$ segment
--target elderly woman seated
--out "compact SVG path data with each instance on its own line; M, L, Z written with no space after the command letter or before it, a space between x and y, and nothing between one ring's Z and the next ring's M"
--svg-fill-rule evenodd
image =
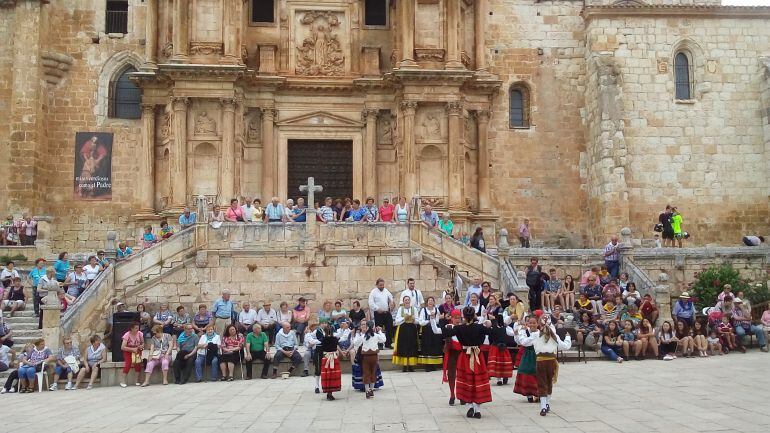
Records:
M29 393L34 392L35 373L43 370L45 363L55 361L50 349L46 347L44 339L40 338L34 342L34 346L29 354L24 356L21 360L18 373L19 379L19 393Z
M58 389L58 383L59 378L65 375L67 376L67 383L64 390L73 390L77 388L72 383L73 376L77 373L78 384L85 374L84 365L81 361L81 354L77 347L74 346L71 338L68 337L63 340L63 347L60 347L56 358L55 371L52 384L48 390L53 391Z
M100 336L96 335L92 335L89 340L90 344L86 350L86 362L83 369L84 374L78 376L74 389L77 389L83 377L87 375L89 376L89 382L86 388L88 390L92 389L93 384L99 373L102 364L107 361L107 350Z

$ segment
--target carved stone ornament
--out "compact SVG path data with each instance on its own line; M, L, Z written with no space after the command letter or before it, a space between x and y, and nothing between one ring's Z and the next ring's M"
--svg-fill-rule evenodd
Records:
M196 117L194 127L194 134L199 135L215 135L216 133L217 125L215 120L209 117L206 111L200 111Z
M340 25L340 21L336 13L331 11L309 11L304 13L300 21L307 28L306 35L297 49L297 64L295 71L298 75L319 76L329 76L342 75L344 71L345 59L342 49L342 45L337 32Z
M241 58L244 63L246 63L248 59L248 50L246 46L247 45L241 45L241 53L240 51Z
M416 61L431 61L440 62L444 61L445 55L445 50L438 48L416 48L415 51Z
M463 51L461 53L461 61L463 65L467 68L471 68L471 59L467 52Z
M223 53L223 44L218 42L191 42L190 45L190 54L195 55L214 55Z
M261 128L262 128L260 116L256 114L252 116L247 125L247 131L246 135L249 142L260 142L262 133Z
M386 113L379 118L378 133L378 144L392 144L393 140L393 123L390 112L384 112Z
M446 209L446 197L442 196L420 196L421 204L421 209L428 205L435 209Z
M171 138L171 126L172 118L170 113L167 112L163 114L163 118L161 128L160 135L162 140L166 140Z

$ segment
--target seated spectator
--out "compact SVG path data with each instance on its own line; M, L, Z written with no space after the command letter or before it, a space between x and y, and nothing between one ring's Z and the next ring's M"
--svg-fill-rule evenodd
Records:
M328 300L323 302L322 309L318 311L317 315L318 319L319 325L326 323L332 323L332 302Z
M88 259L88 264L82 267L85 272L87 280L87 285L90 285L96 278L99 273L103 270L101 266L98 262L97 256L90 256Z
M198 308L198 312L193 318L193 325L194 329L197 333L201 334L206 331L205 329L209 324L213 324L213 316L205 304L200 304Z
M550 312L558 302L563 305L563 301L561 297L562 289L562 282L558 279L555 267L549 270L549 279L543 282L542 286L543 290L541 292L541 304L546 312Z
M766 334L770 334L770 306L767 306L762 315L760 320L763 328Z
M603 287L610 283L612 280L612 275L610 274L606 265L602 265L600 268L599 275L598 273L599 279L599 284Z
M170 225L169 225L167 221L162 221L160 225L160 236L161 240L165 240L169 238L175 233L174 228Z
M736 343L735 332L731 324L729 315L724 315L721 317L721 321L716 328L718 337L719 337L723 347L723 350L727 351L730 350L734 350L738 347ZM739 346L744 353L746 349L743 346Z
M243 212L239 204L237 199L230 200L230 205L227 209L225 216L225 220L229 222L244 222Z
M178 220L179 225L181 230L187 229L187 228L195 225L197 221L197 216L195 213L191 212L189 208L185 207L183 212L180 216Z
M0 372L7 371L11 366L14 359L14 351L9 347L4 345L0 345ZM5 391L5 389L1 389L0 391Z
M359 323L369 320L366 312L362 309L358 300L352 302L352 307L348 314L349 318L351 322L351 329L358 329Z
M76 302L76 298L66 294L63 290L59 289L57 293L58 300L61 306L60 313L64 314L68 310L69 306Z
M580 294L585 293L587 297L591 302L597 312L601 310L602 306L602 286L598 284L598 276L594 275L590 275L587 280L587 285L581 289Z
M588 312L584 312L580 314L580 318L577 324L576 331L576 339L579 346L584 346L596 350L598 344L601 340L601 329L597 327L594 322L592 314Z
M707 327L705 323L700 320L696 320L692 329L692 334L694 347L698 352L700 357L708 357L708 344L707 337L708 339Z
M186 313L185 307L181 305L176 308L176 314L174 314L172 323L173 329L172 335L177 336L183 332L186 325L191 324L192 321L188 313Z
M626 272L622 272L624 273L620 273L617 283L617 284L622 292L626 292L629 282L629 274ZM625 299L625 294L624 297Z
M277 312L271 308L271 301L265 301L262 307L257 314L256 322L261 325L262 331L268 335L271 346L275 340L275 335L277 331L277 325L278 321Z
M288 304L286 301L282 301L279 305L279 309L277 311L277 322L280 323L287 322L292 323L293 319L293 310L288 309Z
M34 345L28 357L24 357L21 359L18 371L20 393L30 393L34 392L34 385L36 377L35 373L42 371L43 365L49 362L53 362L55 359L50 349L45 344L44 339L40 338L33 343Z
M74 346L70 337L66 337L63 341L63 345L59 349L56 359L53 380L53 382L48 389L55 392L58 388L58 379L66 374L67 382L65 386L65 390L74 390L78 388L72 384L73 375L77 372L77 384L81 381L85 374L84 364L81 360L81 352Z
M238 333L236 327L233 325L228 325L225 330L225 335L222 340L221 353L222 351L220 366L222 374L222 381L234 381L234 371L235 365L241 363L241 351L244 346L245 340L242 334Z
M136 308L137 313L139 313L139 318L140 330L148 340L151 336L151 329L153 325L153 315L146 311L146 307L144 303L139 303ZM118 307L122 304L125 308L125 304L119 302L116 307Z
M395 205L391 204L389 198L384 198L382 206L381 205L379 209L380 221L385 222L394 222Z
M127 387L126 378L131 369L135 370L137 376L136 381L136 386L140 386L140 379L142 364L142 353L144 346L144 337L139 328L139 323L133 322L126 333L122 337L121 351L123 355L124 363L119 384L123 388Z
M361 207L360 200L354 199L352 202L352 208L349 212L349 214L345 221L356 222L364 222L368 220L367 211Z
M225 220L225 213L221 210L219 205L213 205L212 210L209 215L209 223L212 228L216 229L220 228Z
M739 298L742 300L742 304L741 308L743 309L744 315L744 316L751 317L751 306L750 301L746 298L743 290L738 290L740 291L735 292L735 295L734 300L735 298Z
M252 365L255 360L261 360L263 363L260 379L267 379L270 365L270 352L269 339L267 335L263 333L259 324L254 324L251 332L247 336L245 341L246 379L252 379Z
M605 325L610 322L620 320L620 307L616 305L611 299L602 306L601 313L601 318L600 323Z
M75 387L77 389L83 377L89 376L89 382L85 389L89 390L93 388L93 384L98 375L103 363L107 362L107 350L101 339L98 335L92 335L89 340L90 344L86 350L84 370L83 376L78 375Z
M155 325L152 329L152 336L149 343L149 355L147 361L145 372L145 379L141 386L145 387L149 385L152 373L156 366L161 366L163 384L168 385L168 375L169 365L171 361L172 341L172 337L168 334L163 332L163 326L159 325Z
M167 303L161 303L159 310L155 315L153 319L153 325L161 325L163 328L163 332L169 334L174 334L174 328L173 323L174 317L172 312L171 312Z
M722 291L718 294L717 299L719 301L724 301L725 298L729 296L731 299L733 298L732 287L730 284L725 284Z
M658 356L658 343L655 337L654 327L648 319L643 319L639 324L637 330L637 339L639 343L638 352L636 355L638 360L640 355L644 358L650 351L657 360Z
M209 381L213 382L217 381L219 366L219 361L221 354L221 337L215 331L213 323L206 325L204 331L200 337L197 344L197 355L195 361L196 382L202 382L204 377L203 371L205 366L210 366L210 370Z
M305 204L304 199L300 197L297 201L297 205L292 209L290 219L294 222L306 222L307 216L307 208Z
M120 261L124 260L128 258L133 254L133 250L129 247L127 246L125 242L120 242L116 251L116 261Z
M595 283L598 282L598 277L600 269L598 266L594 266L582 274L579 286L581 290L588 286L590 281L589 280L592 275L596 277Z
M725 315L731 315L734 307L733 302L733 298L731 295L727 295L721 300L717 302L714 308L718 311Z
M11 393L16 393L16 388L13 388L14 382L18 382L18 386L20 389L21 383L19 376L19 369L11 370L4 385L0 390L0 394ZM24 345L21 354L17 357L13 351L7 352L9 356L8 362L9 368L15 357L18 358L18 365L21 365L21 362L29 357L34 347L33 343L28 343ZM0 346L0 354L4 349ZM5 349L9 349L6 346Z
M18 272L15 268L15 263L12 261L8 261L5 268L0 272L0 281L2 284L2 286L6 288L10 286L13 278L20 276Z
M636 354L637 358L640 350L640 343L637 339L637 336L635 332L635 327L632 321L626 320L627 321L622 321L623 327L621 335L624 355L625 355L625 359L631 359L631 353Z
M453 234L454 224L450 217L450 212L446 211L442 213L441 220L438 222L438 226L441 231L448 236L454 238L454 232Z
M300 339L300 343L302 343L304 338L304 333L311 314L310 310L307 306L307 299L301 296L298 300L298 304L294 308L292 312L292 327L296 332Z
M290 375L295 368L302 363L302 357L297 350L297 341L296 336L289 323L284 322L282 325L282 329L277 332L275 339L276 352L274 357L272 379L277 378L277 369L280 363L284 359L289 359L292 364L288 371Z
M734 300L734 306L732 314L732 318L738 343L742 346L742 337L750 333L754 335L756 338L761 351L766 352L769 350L766 344L764 329L760 326L752 324L750 315L741 307L743 302L741 298L736 297Z
M238 319L235 325L238 331L243 334L248 333L252 329L254 324L257 323L257 311L250 308L250 303L245 301L242 305L242 309L238 315Z
M691 358L694 348L694 344L691 330L689 324L683 320L677 320L675 327L675 334L678 341L677 347L684 357Z
M646 294L642 299L640 310L643 318L649 320L654 327L658 319L659 313L658 308L656 303L650 294Z
M605 325L605 329L602 340L601 351L608 359L621 363L623 362L623 358L619 355L623 348L623 341L620 335L617 322L610 322Z
M153 230L152 226L148 225L144 227L144 233L142 238L143 244L143 249L149 248L159 242L159 240L155 234L153 234Z
M672 314L674 320L684 321L688 326L692 326L694 323L695 311L695 307L688 293L689 292L684 292L679 296L679 300L674 304Z
M632 304L628 306L626 311L621 315L620 320L623 321L627 321L627 320L632 322L634 328L636 328L643 319L643 316L639 313L637 308L635 304Z
M173 370L175 379L175 383L181 385L186 384L189 379L197 357L198 345L199 338L194 332L192 324L187 324L184 330L177 338L176 344L178 351L173 363Z
M725 354L719 337L716 330L712 328L709 333L707 340L708 345L709 355L713 355L716 351L720 356Z
M641 305L642 297L636 288L635 283L631 282L628 282L622 294L623 300L625 304L629 306L633 304L638 307Z
M13 277L11 286L5 291L4 298L1 302L2 304L0 310L5 309L10 309L9 317L13 316L14 312L25 310L26 296L24 292L24 288L21 284L21 278L17 277ZM0 315L2 315L1 311Z
M334 303L335 308L331 313L331 319L335 329L339 328L340 324L344 321L348 321L348 314L346 310L342 306L341 300Z
M336 221L335 216L334 210L332 206L332 197L326 197L324 201L324 205L320 209L318 213L321 222L327 223Z
M68 273L63 285L66 289L67 295L76 298L80 296L85 289L88 283L88 276L84 269L83 265L78 262L75 266L73 271Z
M676 351L678 343L678 340L672 325L670 321L664 321L657 333L656 338L659 344L659 351L660 355L663 355L663 360L671 360L676 359Z
M614 303L617 296L621 296L621 291L614 280L610 280L603 288L602 291L602 301L606 302L611 299Z
M365 204L364 209L367 212L366 219L369 222L376 222L380 221L380 217L379 210L375 202L374 198L368 197Z
M590 300L585 292L580 293L578 298L575 302L573 308L576 313L580 315L586 313L593 317L599 315L598 311L595 308L595 304Z

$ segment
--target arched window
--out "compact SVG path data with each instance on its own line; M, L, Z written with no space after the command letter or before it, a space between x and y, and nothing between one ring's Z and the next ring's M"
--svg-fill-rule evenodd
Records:
M691 99L691 83L692 85L690 66L690 60L687 54L681 51L676 53L674 60L675 88L675 97L679 100L687 100Z
M131 66L129 66L118 76L117 80L113 81L110 86L109 107L109 117L113 118L134 119L140 118L141 91L134 83L129 80L128 75L137 70Z
M529 113L530 109L529 93L527 87L521 84L515 84L511 86L509 96L509 128L529 128L530 124L530 117Z

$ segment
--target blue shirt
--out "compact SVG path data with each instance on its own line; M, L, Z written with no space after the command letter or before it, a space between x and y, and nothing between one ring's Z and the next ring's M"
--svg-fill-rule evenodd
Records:
M221 298L214 302L212 308L212 312L215 317L220 318L230 319L232 313L233 305L232 301L225 301Z
M301 209L297 207L297 208L293 209L292 212L295 215L299 215L293 220L296 222L306 222L306 213L301 212L306 211L306 207ZM299 214L302 213L302 215Z
M157 239L155 235L151 233L144 233L143 236L143 240L147 242L155 242Z
M432 213L428 214L424 212L421 213L421 217L422 221L423 221L432 227L435 227L438 223L438 216L437 212L433 211L430 212Z
M38 269L36 266L32 271L30 271L29 275L33 283L33 287L37 288L39 281L41 277L45 276L46 272L46 268L45 265L42 269Z
M684 301L680 300L675 303L672 314L673 313L674 317L688 318L692 318L695 313L693 303L690 301L682 302Z
M367 211L363 208L359 207L358 209L351 209L349 213L350 214L350 218L354 221L359 221L363 220L364 216L367 215Z
M55 273L55 279L64 281L68 272L70 268L70 263L67 261L57 260L54 265Z
M126 246L125 251L122 251L118 248L116 251L116 257L120 259L126 258L128 256L133 252L131 248Z
M296 345L296 337L295 331L291 330L289 331L288 335L284 335L282 330L277 332L275 338L275 347L280 348L289 347L294 348Z
M196 214L191 212L188 218L185 214L181 214L178 221L180 225L181 226L185 227L186 226L194 225L196 222L197 217Z
M283 216L284 212L284 208L282 204L274 205L271 201L265 208L265 214L269 220L281 220Z

